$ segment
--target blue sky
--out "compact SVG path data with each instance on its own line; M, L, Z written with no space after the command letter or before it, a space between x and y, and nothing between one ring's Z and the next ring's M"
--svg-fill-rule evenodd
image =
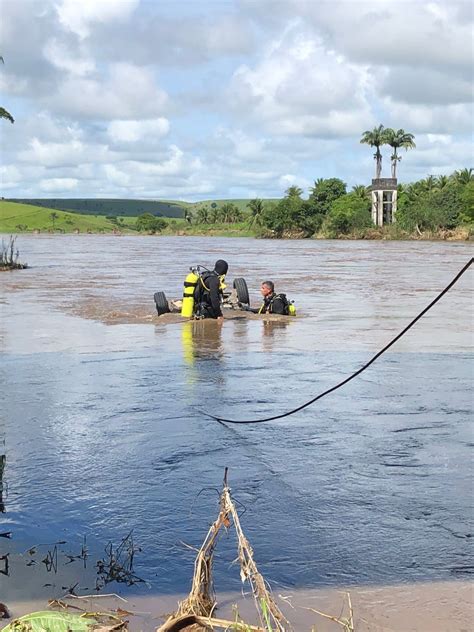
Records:
M371 149L358 143L362 132L381 123L415 133L417 149L404 154L398 170L401 182L472 166L472 7L470 2L382 0L369 1L259 0L162 2L147 0L3 0L0 33L5 64L0 68L1 103L15 116L15 125L1 121L0 185L3 197L116 197L194 200L239 197L279 197L293 183L307 191L317 177L340 177L350 186L370 183L374 168ZM389 148L384 148L384 176L389 174Z

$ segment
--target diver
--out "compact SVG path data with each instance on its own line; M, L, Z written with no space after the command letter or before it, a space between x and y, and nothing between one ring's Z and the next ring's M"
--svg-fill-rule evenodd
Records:
M225 286L224 283L225 276L228 270L228 263L224 260L217 260L213 271L205 270L196 274L194 270L186 277L181 315L200 319L209 318L221 320L223 317L221 306L222 293Z
M264 281L261 285L260 292L263 298L263 304L258 308L251 308L249 307L245 310L257 314L296 315L296 310L293 304L287 298L285 294L281 293L279 294L275 293L274 283L271 281Z

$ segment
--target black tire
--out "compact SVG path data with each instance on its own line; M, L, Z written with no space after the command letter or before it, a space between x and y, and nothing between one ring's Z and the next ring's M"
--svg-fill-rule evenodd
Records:
M170 313L169 305L164 292L159 291L154 294L154 299L158 315L159 316L166 313Z
M243 304L250 305L250 300L249 296L248 287L246 282L244 278L235 278L232 286L236 289L238 301Z

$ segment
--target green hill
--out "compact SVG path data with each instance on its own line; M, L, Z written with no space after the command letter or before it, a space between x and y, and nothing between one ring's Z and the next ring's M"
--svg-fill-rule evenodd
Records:
M111 232L116 228L133 230L136 217L120 218L117 222L102 216L95 216L62 211L56 209L0 200L0 233L13 233L39 230L43 232L50 230L65 232L73 232L77 229L81 232Z
M51 198L12 199L7 201L22 204L26 204L49 209L67 211L86 215L119 216L135 217L144 213L150 213L156 216L161 216L169 218L183 218L185 209L196 209L203 206L212 207L213 203L219 207L228 202L232 202L242 211L246 211L249 199L223 199L209 200L192 203L169 200L110 199L74 198L69 199Z
M34 198L30 199L10 199L9 201L57 210L61 210L84 214L84 215L123 216L135 217L141 214L146 213L166 217L179 218L184 216L184 208L188 205L177 202L169 201L135 200L127 199L96 199L74 198L70 199L54 198Z

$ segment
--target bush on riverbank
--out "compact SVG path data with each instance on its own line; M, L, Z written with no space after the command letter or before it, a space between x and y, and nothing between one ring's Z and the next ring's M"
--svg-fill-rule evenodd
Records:
M28 267L26 263L21 263L19 260L19 251L16 247L16 238L10 235L9 241L5 242L2 238L2 243L0 251L0 270L5 270L24 269Z
M354 193L341 196L332 203L323 223L322 229L322 233L329 237L336 237L341 234L345 235L357 230L363 230L372 227L371 213L370 208L370 202L368 198L362 198Z
M145 213L137 217L135 225L136 230L140 232L146 232L150 234L154 234L163 230L167 227L167 223L162 217L158 217L154 216L150 213Z

